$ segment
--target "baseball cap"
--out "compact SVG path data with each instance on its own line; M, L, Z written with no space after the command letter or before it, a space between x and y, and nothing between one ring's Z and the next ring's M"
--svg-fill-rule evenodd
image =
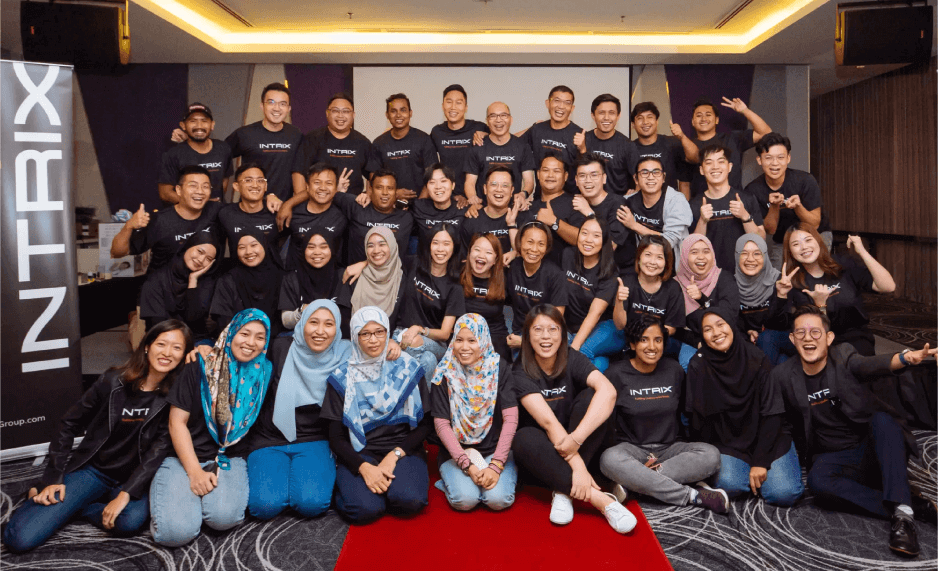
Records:
M188 119L193 113L202 113L207 116L210 120L214 120L213 119L212 113L209 107L199 102L195 102L188 105L184 117L184 121Z

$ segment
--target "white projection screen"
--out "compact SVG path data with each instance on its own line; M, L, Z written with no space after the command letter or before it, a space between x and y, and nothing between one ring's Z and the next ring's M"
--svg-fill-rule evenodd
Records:
M513 120L511 131L516 132L527 128L536 121L548 119L545 102L552 87L563 84L571 88L575 95L574 123L591 130L594 126L590 113L590 104L597 95L610 92L621 100L624 120L620 119L619 127L627 136L630 86L630 70L628 66L509 66L483 67L473 66L354 66L353 82L356 116L355 128L372 140L390 127L385 116L385 100L389 95L401 92L409 97L413 111L412 125L428 133L432 127L444 121L442 110L443 89L452 84L461 84L468 93L468 118L484 122L487 105L497 100L509 105Z

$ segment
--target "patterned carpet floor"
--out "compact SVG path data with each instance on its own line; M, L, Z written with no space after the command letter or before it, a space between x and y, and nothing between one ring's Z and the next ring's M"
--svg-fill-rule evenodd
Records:
M924 344L928 342L932 348L938 345L938 308L887 295L871 294L864 294L864 305L870 317L870 329L877 335L915 349L921 349Z

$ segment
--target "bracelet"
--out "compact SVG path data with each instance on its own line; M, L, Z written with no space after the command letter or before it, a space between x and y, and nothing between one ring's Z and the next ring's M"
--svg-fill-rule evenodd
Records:
M490 465L494 465L500 469L504 469L504 464L501 460L493 459L490 461Z
M579 446L582 446L583 444L577 441L572 435L572 433L571 432L570 436L573 441Z
M427 338L429 339L430 335L430 330L428 327L424 327L423 330L422 335Z
M491 461L493 462L490 462L488 467L497 474L500 475L504 469L495 464L495 461Z

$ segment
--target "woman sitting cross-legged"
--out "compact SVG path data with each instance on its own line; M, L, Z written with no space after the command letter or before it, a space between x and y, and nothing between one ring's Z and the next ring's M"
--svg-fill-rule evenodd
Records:
M574 514L571 498L588 502L601 512L615 531L625 534L633 529L638 520L613 495L602 493L587 468L602 445L606 435L606 424L615 404L615 390L606 377L595 368L588 358L577 351L568 348L566 327L563 316L555 307L543 303L531 309L526 318L522 334L521 359L513 365L515 392L521 404L519 427L512 446L515 459L521 469L553 491L549 521L558 525L571 523Z
M266 356L270 333L270 321L265 313L256 309L246 309L236 314L221 334L214 347L201 347L190 356L193 360L186 365L167 398L170 403L169 428L175 455L166 458L154 476L150 492L152 535L157 544L176 547L187 544L199 535L203 521L214 530L227 530L243 522L248 499L248 480L246 462L242 457L227 457L227 449L240 441L254 423L261 409L273 368Z
M48 464L40 481L41 492L32 487L26 500L12 515L3 532L3 542L10 551L20 553L36 548L71 520L79 517L120 537L134 535L145 526L150 512L148 495L151 479L171 447L167 430L168 406L165 395L173 384L192 341L189 328L180 320L165 320L151 328L125 365L107 371L62 417L59 435L50 443ZM73 440L84 433L84 439L73 452Z
M518 409L510 383L510 365L494 351L488 326L479 314L465 314L455 322L455 334L431 381L431 409L437 433L445 448L440 450L439 458L441 479L435 485L444 492L453 509L469 511L481 502L492 510L501 510L511 506L514 501L517 470L511 455L511 443L518 424Z
M429 476L422 446L430 430L430 417L424 413L429 397L422 368L417 361L405 353L395 360L386 361L390 338L388 315L378 307L364 306L353 315L350 326L353 347L351 358L330 375L320 417L330 420L329 442L338 459L335 495L335 505L340 514L357 524L370 523L388 512L400 515L412 515L422 510L428 503Z
M681 429L680 408L686 375L677 361L663 357L667 345L668 331L658 318L647 314L638 314L628 323L626 332L631 354L629 359L614 363L605 373L617 391L615 419L615 445L603 452L600 461L601 472L617 483L615 493L620 502L624 502L628 490L651 496L663 502L679 506L696 505L721 513L727 513L730 500L725 492L708 488L687 486L709 477L720 468L720 451L710 444L679 441Z

